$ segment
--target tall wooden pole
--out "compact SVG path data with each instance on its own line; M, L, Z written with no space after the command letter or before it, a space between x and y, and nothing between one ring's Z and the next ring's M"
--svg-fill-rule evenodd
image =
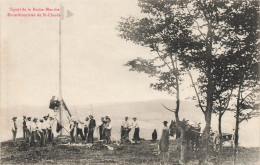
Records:
M62 67L61 62L61 18L59 21L59 97L61 101L62 99L62 78L61 65ZM60 106L60 110L59 115L60 124L63 125L62 118L62 106ZM62 135L62 130L61 128L60 135Z

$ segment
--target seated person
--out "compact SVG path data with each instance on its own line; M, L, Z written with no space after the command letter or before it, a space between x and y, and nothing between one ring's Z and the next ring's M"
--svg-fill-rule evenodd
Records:
M51 98L49 108L54 110L60 106L60 101L59 100L55 100L55 96L52 96L52 100Z

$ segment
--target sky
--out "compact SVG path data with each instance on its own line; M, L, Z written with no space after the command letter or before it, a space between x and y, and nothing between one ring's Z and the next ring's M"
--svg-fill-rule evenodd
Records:
M73 13L73 16L63 20L61 24L61 43L62 65L62 95L67 104L74 105L82 105L100 103L137 101L157 99L174 99L165 92L158 92L148 88L151 80L147 75L129 71L127 67L123 66L126 62L137 57L148 58L152 55L148 49L124 40L117 36L119 32L115 29L121 17L127 17L131 15L141 17L140 9L137 5L137 0L101 0L97 1L93 0L88 0L84 1L63 1L62 5ZM19 105L47 105L52 95L59 96L59 62L59 18L55 17L41 18L28 18L6 17L10 7L15 8L23 7L26 8L59 8L60 3L56 1L27 1L22 0L18 1L3 1L1 9L1 40L3 47L3 54L1 62L1 95L2 106ZM193 92L192 88L182 91L182 98L185 98ZM189 85L190 81L188 78L182 87L185 88Z

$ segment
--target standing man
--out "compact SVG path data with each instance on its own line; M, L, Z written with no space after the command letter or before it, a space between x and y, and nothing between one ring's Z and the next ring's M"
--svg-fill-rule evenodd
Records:
M89 122L89 117L86 117L84 127L84 140L86 141L88 136Z
M140 141L139 132L140 132L139 125L137 121L137 119L135 116L133 119L134 121L132 127L134 130L134 134L133 139L135 142L136 144L138 140L139 141Z
M26 139L27 125L26 126L27 119L26 121L26 116L23 116L23 138Z
M98 127L99 129L100 140L103 140L104 138L103 134L104 136L104 130L105 122L104 117L101 117L101 125Z
M40 121L38 125L39 133L40 137L39 135L40 139L40 144L41 148L43 146L45 146L45 138L46 126L45 128L43 119L38 120Z
M52 127L54 123L54 118L50 116L49 119L47 131L48 131L48 141L53 144L54 136L52 131Z
M12 118L13 122L12 128L13 138L13 142L16 142L17 128L17 126L16 121L17 117L14 117Z
M70 120L70 136L71 140L70 143L71 145L74 141L75 143L74 133L76 130L75 131L76 127L76 123L77 125L76 121L72 120Z
M49 136L48 132L49 124L49 120L48 122L49 115L45 116L42 118L44 119L43 122L44 136L44 141L46 145L48 141L48 134Z
M85 136L83 134L84 130L83 130L85 127L85 123L78 120L77 134L76 137L77 138L79 134L80 136L82 141L86 140L85 139Z
M39 119L35 118L34 117L33 122L31 126L31 143L30 144L31 146L35 146L36 145L35 140L36 142L36 137L38 137L37 133L39 132L37 132L38 128L37 121Z
M110 144L111 142L111 133L112 127L111 120L108 116L106 119L105 130L105 138L104 136L106 143L106 144Z
M125 140L129 140L129 132L131 129L129 127L128 117L125 117L125 120L122 122L121 127L121 141L123 142Z
M27 117L27 121L26 126L27 124L26 133L26 142L30 144L31 142L31 117Z
M89 125L89 129L88 138L87 142L89 142L93 144L94 140L93 137L94 135L94 131L96 126L96 122L93 116L91 115L89 115L90 120Z

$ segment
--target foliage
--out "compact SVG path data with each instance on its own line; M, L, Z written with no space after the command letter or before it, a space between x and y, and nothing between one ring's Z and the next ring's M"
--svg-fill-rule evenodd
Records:
M258 82L259 61L258 52L258 28L259 23L258 14L258 2L254 0L248 1L238 1L234 0L228 1L202 0L187 1L177 0L139 0L140 11L146 15L144 18L136 18L131 16L122 20L117 28L120 33L119 36L128 41L131 41L142 46L149 48L155 57L148 59L137 58L127 63L131 70L145 73L152 77L156 77L158 81L149 85L153 88L160 91L167 91L171 94L179 94L179 76L187 71L192 79L191 70L197 70L200 74L196 83L192 80L198 100L199 105L205 116L206 125L204 130L205 152L207 155L209 134L211 122L211 115L214 109L223 114L227 108L229 100L233 91L246 82L248 87L254 87ZM196 89L195 83L198 87L198 92Z
M127 18L122 18L122 20L117 28L120 33L119 36L128 41L131 41L135 43L148 48L151 50L153 57L150 59L143 59L139 57L126 63L125 66L129 66L131 71L136 71L145 73L152 77L156 77L157 82L149 84L153 89L161 91L166 91L170 94L176 93L177 80L175 79L178 77L178 81L182 80L179 77L181 75L182 69L178 63L178 55L189 46L189 37L191 33L191 29L186 28L192 25L192 19L181 14L180 8L176 9L184 2L174 1L157 1L139 0L139 5L142 12L146 14L146 17L140 19L131 16Z

